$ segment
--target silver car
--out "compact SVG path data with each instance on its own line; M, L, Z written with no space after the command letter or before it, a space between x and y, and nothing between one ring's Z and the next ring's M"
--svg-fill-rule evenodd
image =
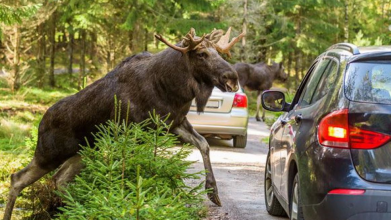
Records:
M233 139L233 146L239 148L246 148L247 139L248 111L247 98L246 94L240 89L236 92L223 92L217 88L214 88L211 96L208 101L203 113L198 114L196 110L196 104L194 100L193 101L189 112L187 116L188 119L197 132L206 137L215 137L226 140Z

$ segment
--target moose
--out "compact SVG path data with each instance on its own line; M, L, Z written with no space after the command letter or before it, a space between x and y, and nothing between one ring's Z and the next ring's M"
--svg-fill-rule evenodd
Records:
M284 81L288 78L288 74L285 72L284 67L282 63L278 63L272 62L271 66L263 62L254 64L242 63L237 63L233 65L238 74L241 87L250 91L257 91L257 101L256 120L260 121L259 113L261 106L261 96L262 92L271 88L274 80L277 79ZM262 120L265 121L265 111L262 107Z
M219 55L226 54L230 56L230 48L243 37L244 32L230 41L230 27L224 35L224 30L215 30L201 37L196 36L195 30L192 28L178 44L172 44L160 35L154 36L169 47L156 54L145 52L126 58L108 74L77 93L61 100L48 109L44 115L39 125L37 146L32 160L25 168L11 175L11 185L4 216L4 220L9 220L17 197L21 191L51 171L60 168L54 176L59 185L73 179L82 167L81 159L78 154L80 144L86 146L87 141L93 148L93 137L92 133L97 132L96 126L114 118L115 110L114 103L115 95L121 103L127 103L130 109L129 120L137 123L149 118L149 112L154 110L158 114L164 116L169 115L167 123L171 124L170 132L178 135L183 142L192 144L200 150L203 159L206 176L205 188L209 190L208 197L216 205L221 206L218 191L209 156L209 146L206 140L194 130L186 117L191 105L192 100L196 99L197 111L202 113L214 86L225 92L238 91L238 76L234 68Z

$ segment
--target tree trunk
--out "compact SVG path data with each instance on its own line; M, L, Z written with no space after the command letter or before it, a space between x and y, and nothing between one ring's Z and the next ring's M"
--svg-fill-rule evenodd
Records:
M39 40L38 41L37 50L38 48L37 59L37 73L38 87L42 88L44 84L44 79L46 66L45 63L46 48L45 35L46 37L45 30L45 24L43 23L41 23L37 28Z
M300 78L300 52L296 47L295 54L295 75L296 80L294 80L294 87L296 88L298 87L298 83L299 83L301 79Z
M350 0L345 0L344 3L344 20L345 18L344 27L344 42L349 42L349 18L348 5L348 1Z
M85 85L83 85L85 74L85 50L86 36L86 32L85 30L81 30L80 33L80 43L81 41L80 50L80 69L79 74L78 87L80 88L84 88Z
M305 72L305 67L308 65L306 65L308 61L308 55L306 56L305 54L301 53L301 58L300 73L300 79L302 80L304 78Z
M90 72L92 72L96 70L99 65L97 58L97 52L96 48L97 38L97 34L93 32L89 32L91 38L90 42L89 51L89 55L91 62L92 65L90 65Z
M64 28L61 29L62 33L61 38L62 48L63 46L65 50L65 46L68 39L67 38L66 33L66 29Z
M13 62L13 80L11 88L12 93L20 88L20 54L21 36L20 29L19 25L15 25L14 30L15 35L14 42L14 46L13 57L14 55Z
M134 24L132 40L132 44L133 54L135 54L141 52L143 45L140 45L140 42L142 42L143 35L142 32L139 22L140 21L136 21Z
M248 4L247 0L244 0L243 11L242 28L242 32L245 33L247 32L247 10ZM246 46L246 37L242 37L241 52L241 62L243 62L247 61Z
M69 28L69 39L67 47L68 57L68 70L69 78L70 82L72 82L73 66L73 62L74 44L74 30L72 25L70 25Z
M267 52L267 47L262 46L260 49L260 50L258 58L258 62L266 62ZM263 45L267 44L266 43L266 38L261 38L260 40L260 44Z
M55 42L56 24L56 13L54 12L52 16L51 22L50 25L49 44L50 42L50 61L49 78L49 82L51 87L55 87L54 69L55 61Z
M298 86L298 84L301 80L301 76L300 72L301 68L300 67L302 64L301 56L301 52L300 48L297 47L297 43L295 46L295 72L296 78L294 86L295 86L296 89ZM296 22L295 27L296 39L293 41L297 42L299 35L300 37L301 31L301 8L299 8L298 16L295 21Z
M144 37L145 35L144 40L144 51L148 51L148 36L149 38L148 34L149 34L147 29L145 27L144 32L145 30L144 35L145 33Z
M291 72L292 64L292 52L289 52L288 57L287 69L288 79L286 82L287 82L286 84L288 92L291 88L291 82L290 84L291 80L290 80L292 73L291 75L292 70Z

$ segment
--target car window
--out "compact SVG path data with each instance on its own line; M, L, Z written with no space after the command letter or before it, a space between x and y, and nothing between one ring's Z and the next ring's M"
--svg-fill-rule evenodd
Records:
M297 103L304 97L302 97L305 91L305 89L304 91L306 85L309 80L310 76L312 76L312 74L316 68L318 64L318 60L315 60L307 72L304 78L297 89L296 93L293 100L292 99L291 108L295 108L297 105Z
M380 103L391 104L391 66L389 63L375 62L370 62L364 63L351 63L348 68L347 75L345 82L345 90L347 98L353 101L367 102L372 103Z
M310 102L310 104L314 103L319 100L335 87L338 70L338 64L334 61L330 61L329 65L328 65L326 70L318 84L317 88L314 92L313 96Z
M322 76L330 61L329 59L324 59L319 62L317 66L311 75L305 86L300 98L298 104L299 107L303 107L308 105L311 104L311 101L318 84Z

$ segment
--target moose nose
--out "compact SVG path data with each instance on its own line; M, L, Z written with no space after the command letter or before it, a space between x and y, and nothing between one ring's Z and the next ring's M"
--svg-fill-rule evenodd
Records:
M230 90L235 92L238 91L239 87L238 84L238 77L236 72L225 72L222 76L223 81L230 89Z

